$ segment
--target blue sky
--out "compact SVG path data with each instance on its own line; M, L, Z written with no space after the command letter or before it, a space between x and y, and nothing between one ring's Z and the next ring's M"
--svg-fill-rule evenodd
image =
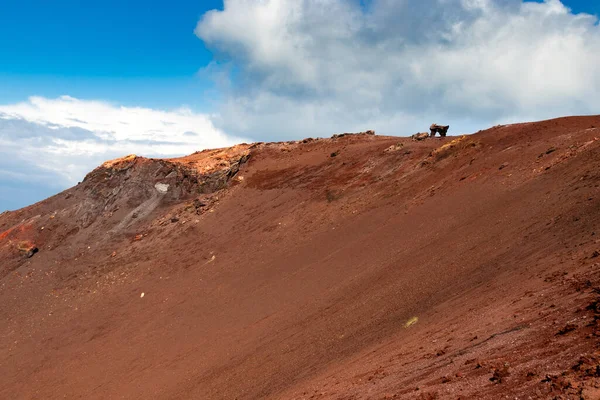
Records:
M419 2L378 0L248 0L144 1L4 0L0 8L0 210L22 207L73 185L94 167L106 159L132 153L148 156L177 156L207 147L227 146L241 141L297 139L308 136L328 136L335 132L374 129L381 134L409 135L434 122L449 123L454 134L472 132L495 124L595 112L600 106L595 99L600 86L600 32L596 18L580 14L600 15L600 2L577 0L548 0L535 3L516 0L423 0Z
M129 105L156 107L175 107L183 104L202 109L211 105L204 92L213 88L212 82L196 75L198 71L213 60L213 54L194 33L194 29L201 16L209 10L223 8L223 0L184 0L175 2L131 0L124 1L108 0L98 2L67 0L6 0L2 3L0 18L0 103L13 102L23 100L32 95L54 97L66 94L80 98L106 99ZM585 0L566 0L562 2L576 12L600 14L600 2Z
M574 11L575 13L583 12L598 15L600 12L600 5L597 1L589 0L572 0L568 1L562 2Z
M188 104L202 106L202 91L212 84L195 76L197 71L211 61L212 55L194 34L194 28L201 15L208 10L222 8L222 1L210 0L169 2L161 1L122 1L108 0L100 2L65 0L52 1L40 0L7 0L2 4L0 17L0 102L10 102L22 100L32 95L56 96L67 94L75 97L108 99L132 105L160 107Z

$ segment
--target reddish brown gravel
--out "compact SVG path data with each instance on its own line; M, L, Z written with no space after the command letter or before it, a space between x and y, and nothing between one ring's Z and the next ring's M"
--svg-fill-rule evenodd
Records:
M283 143L262 143L201 152L179 159L159 160L130 156L103 164L73 188L29 207L0 216L0 399L600 399L600 116L589 116L501 126L470 135L422 140L361 134Z

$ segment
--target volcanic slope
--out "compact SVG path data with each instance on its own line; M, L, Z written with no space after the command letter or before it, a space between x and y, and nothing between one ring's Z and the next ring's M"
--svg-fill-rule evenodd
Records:
M293 142L245 145L200 152L183 158L160 160L130 156L103 164L73 188L29 207L0 216L0 399L84 398L89 399L390 399L600 398L600 121L596 115L496 127L470 135L420 141L362 134Z

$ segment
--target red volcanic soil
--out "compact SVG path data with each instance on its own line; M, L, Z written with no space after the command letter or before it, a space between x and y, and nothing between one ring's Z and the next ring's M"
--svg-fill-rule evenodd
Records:
M468 136L416 141L405 138L356 135L296 142L246 145L201 152L180 159L158 160L131 156L103 164L77 186L33 206L0 215L0 398L5 399L474 399L599 399L600 391L600 117L577 117L497 127Z

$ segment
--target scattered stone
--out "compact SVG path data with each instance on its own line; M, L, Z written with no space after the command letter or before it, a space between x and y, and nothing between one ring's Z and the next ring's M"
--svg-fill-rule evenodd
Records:
M557 335L564 335L577 329L577 325L572 323L567 323L562 329L557 332Z
M438 133L441 137L445 137L449 128L449 124L445 126L436 124L432 124L430 127L430 136L435 138L435 134Z
M341 138L347 136L369 135L375 135L375 131L373 130L368 130L364 132L352 133L333 134L331 138L334 139Z
M509 164L507 162L503 163L501 166L500 164L499 170L501 170L507 167L508 167Z
M40 250L36 247L34 247L32 248L26 252L25 256L28 258L34 257L33 256Z
M339 155L339 149L338 151L332 152L330 156L330 157L334 158L332 157L335 157Z
M509 366L510 365L506 363L500 368L495 369L493 375L490 379L492 382L500 384L509 376L510 376Z
M550 384L553 390L557 390L562 391L572 388L572 384L570 380L568 380L565 376L557 375L548 375L540 382Z
M415 316L415 317L410 318L404 325L405 328L408 328L414 325L418 322L419 318Z
M32 242L27 241L23 241L19 243L17 247L20 253L21 252L26 258L30 258L34 256L39 250Z
M575 371L581 372L587 377L600 377L600 363L598 358L594 356L583 355L574 366L570 368Z
M402 143L397 143L396 145L392 145L384 150L384 152L394 152L399 150L403 148L404 146L404 144Z
M420 132L422 133L417 133L412 135L411 138L414 141L420 141L425 140L429 138L429 134L426 132Z
M206 204L202 201L199 199L195 199L194 202L194 206L196 209L201 208L206 206Z
M146 295L145 294L143 291L140 296L140 298L142 298Z
M169 188L169 184L157 183L155 185L155 189L160 193L167 193L167 192Z
M170 219L171 223L175 223L179 221L179 218L177 217L173 217Z

